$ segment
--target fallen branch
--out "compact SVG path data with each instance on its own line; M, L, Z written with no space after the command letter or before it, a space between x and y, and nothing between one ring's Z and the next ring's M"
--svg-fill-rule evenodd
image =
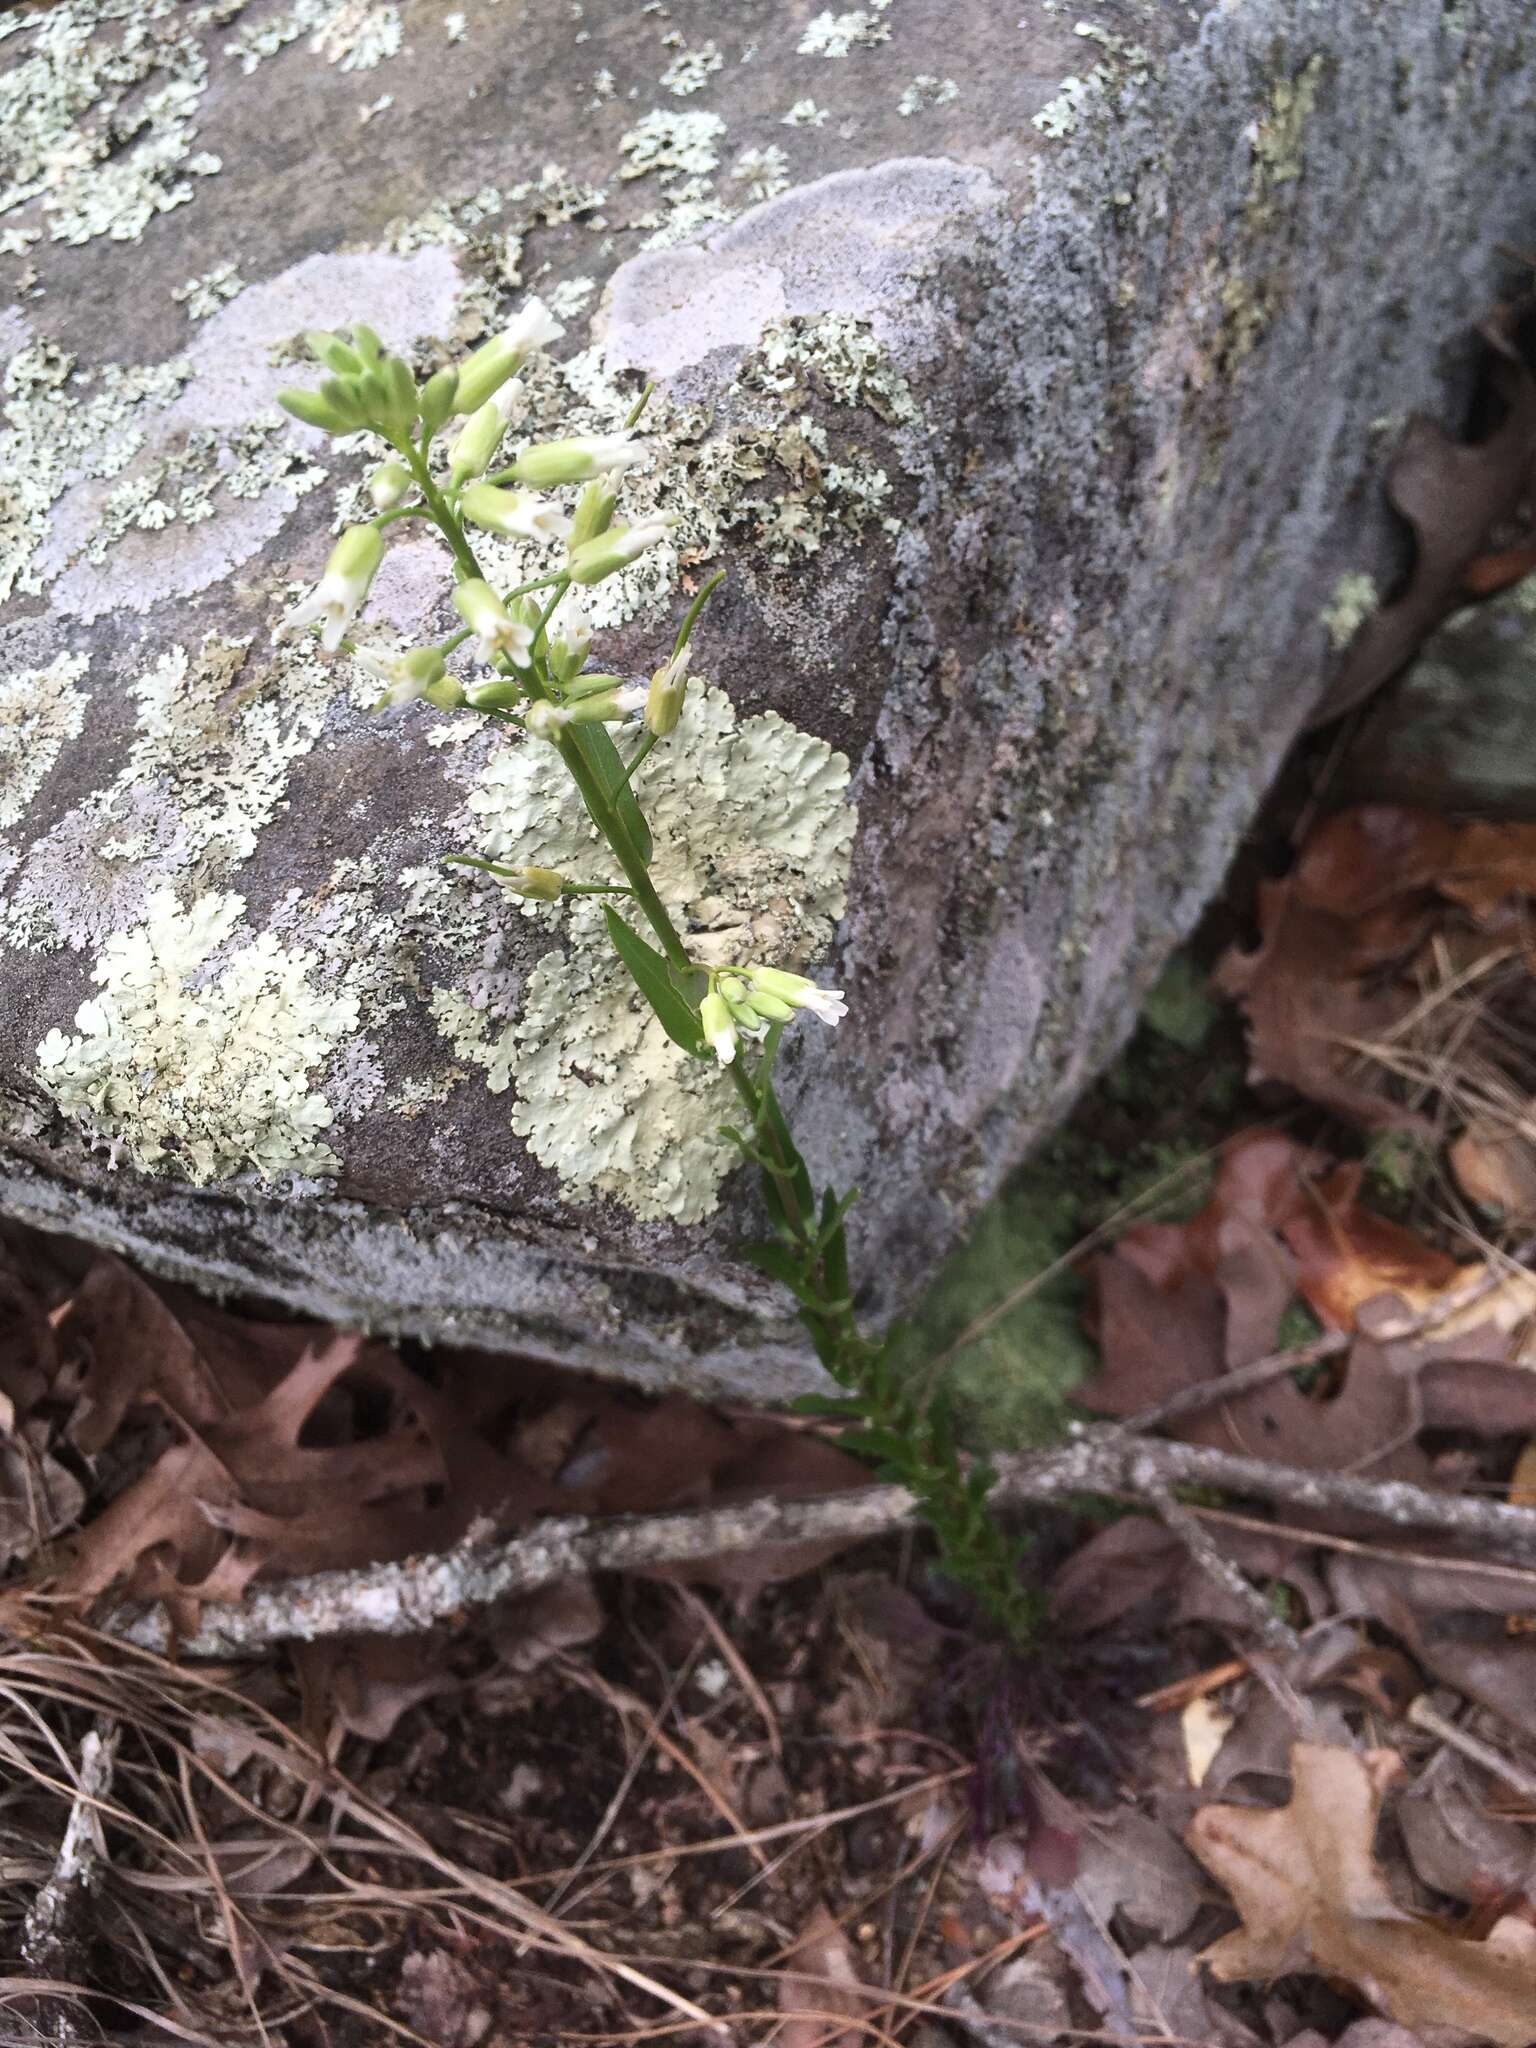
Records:
M121 1610L102 1624L107 1631L142 1648L200 1658L250 1657L282 1642L357 1634L412 1635L455 1622L465 1613L591 1572L641 1570L789 1545L846 1544L884 1534L915 1520L914 1498L902 1487L873 1485L856 1490L801 1498L763 1498L740 1505L598 1522L578 1518L543 1522L512 1538L469 1538L449 1552L353 1570L325 1572L252 1588L240 1603L207 1603L196 1635L177 1641L162 1610ZM1425 1530L1475 1543L1481 1558L1536 1563L1536 1510L1394 1482L1373 1482L1353 1474L1311 1472L1196 1446L1139 1439L1114 1426L1083 1430L1061 1448L999 1459L992 1504L1003 1509L1054 1503L1091 1493L1156 1504L1174 1488L1193 1484L1317 1514L1353 1513L1402 1529Z
M84 1945L91 1935L93 1917L91 1895L105 1851L100 1815L112 1785L119 1729L103 1716L82 1740L74 1798L53 1869L24 1916L20 1947L22 1959L41 1981L63 1986L68 1980L84 1981ZM74 2048L95 2034L76 2022L77 1993L43 2000L28 2014L38 2042L52 2042L58 2048Z

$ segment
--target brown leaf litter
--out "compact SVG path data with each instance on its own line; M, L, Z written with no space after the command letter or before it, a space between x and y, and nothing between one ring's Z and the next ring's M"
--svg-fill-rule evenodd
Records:
M1526 2048L1536 2033L1536 1925L1513 1914L1497 1921L1482 1939L1464 1938L1404 1909L1396 1901L1372 1852L1383 1793L1401 1771L1401 1759L1389 1749L1365 1752L1298 1742L1291 1752L1292 1790L1288 1805L1274 1810L1212 1804L1199 1811L1186 1836L1190 1849L1230 1891L1243 1924L1207 1949L1203 1959L1218 1980L1270 1980L1300 1970L1314 1970L1349 1983L1388 2017L1408 2027L1459 2027L1499 2048Z

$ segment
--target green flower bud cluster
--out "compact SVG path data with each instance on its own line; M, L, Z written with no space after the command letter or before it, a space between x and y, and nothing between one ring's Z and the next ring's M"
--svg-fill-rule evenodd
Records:
M349 328L349 339L328 331L310 331L305 338L315 359L331 373L316 392L291 387L278 391L277 402L295 417L334 435L373 430L396 442L408 438L420 411L420 399L413 373L402 358L388 354L374 329L359 321Z

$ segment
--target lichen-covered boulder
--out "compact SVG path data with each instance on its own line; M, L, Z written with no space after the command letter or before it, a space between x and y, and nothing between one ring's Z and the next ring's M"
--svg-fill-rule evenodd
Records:
M872 1317L908 1301L969 1216L1116 1043L1170 946L1190 927L1326 674L1341 592L1389 585L1397 546L1371 482L1393 420L1457 404L1465 366L1448 344L1498 291L1501 250L1536 235L1536 28L1504 0L1075 9L1047 0L871 0L859 7L481 0L66 0L0 16L0 338L6 356L0 487L0 1202L11 1213L125 1247L172 1276L386 1327L510 1346L648 1379L768 1398L814 1379L784 1300L735 1255L754 1219L719 1129L730 1099L635 1007L589 900L523 906L440 856L466 850L602 873L548 752L422 705L371 716L372 678L271 632L357 505L366 458L279 415L302 329L366 318L425 371L470 346L535 290L566 324L566 341L524 374L514 432L615 428L649 376L656 462L628 482L630 508L678 514L669 543L594 594L603 667L643 674L666 647L684 592L723 562L730 580L701 628L688 718L643 770L660 892L700 952L809 966L850 993L845 1026L792 1034L784 1091L817 1171L862 1188L855 1244ZM372 607L381 637L447 630L443 561L431 538L397 532ZM487 549L507 582L543 565L535 544Z

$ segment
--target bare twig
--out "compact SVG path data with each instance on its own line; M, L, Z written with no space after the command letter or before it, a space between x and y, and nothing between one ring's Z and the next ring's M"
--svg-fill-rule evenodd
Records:
M205 1604L198 1632L175 1645L181 1656L223 1658L257 1655L279 1642L358 1634L412 1635L446 1624L465 1613L588 1572L632 1570L751 1551L770 1544L852 1543L900 1528L916 1513L912 1496L900 1486L873 1486L807 1498L767 1498L720 1508L593 1523L582 1519L549 1520L512 1539L469 1541L446 1553L351 1571L322 1572L250 1590L243 1602ZM1476 1543L1483 1558L1536 1562L1536 1511L1398 1482L1373 1482L1352 1474L1312 1472L1199 1446L1139 1439L1116 1427L1084 1429L1062 1448L999 1459L994 1507L1062 1502L1087 1493L1148 1500L1149 1490L1198 1485L1314 1513L1350 1512L1397 1528L1426 1530ZM166 1651L174 1641L161 1610L118 1611L103 1628L138 1647Z
M1270 1384L1290 1374L1348 1352L1361 1332L1353 1330L1326 1332L1306 1344L1270 1354L1218 1377L1180 1389L1125 1419L1121 1427L1130 1432L1145 1432ZM1423 1311L1383 1320L1370 1331L1373 1339L1389 1342L1409 1341L1432 1334L1437 1328L1497 1290L1511 1270L1526 1266L1536 1254L1536 1240L1527 1240L1463 1288L1446 1292Z
M1212 1535L1190 1509L1177 1501L1167 1487L1153 1482L1146 1486L1146 1496L1165 1525L1181 1541L1198 1567L1236 1602L1266 1646L1289 1653L1300 1649L1300 1637L1278 1614L1232 1559L1222 1551Z
M1506 1757L1498 1750L1469 1733L1440 1714L1421 1694L1409 1704L1405 1715L1409 1721L1456 1749L1522 1796L1528 1799L1536 1798L1536 1777Z

